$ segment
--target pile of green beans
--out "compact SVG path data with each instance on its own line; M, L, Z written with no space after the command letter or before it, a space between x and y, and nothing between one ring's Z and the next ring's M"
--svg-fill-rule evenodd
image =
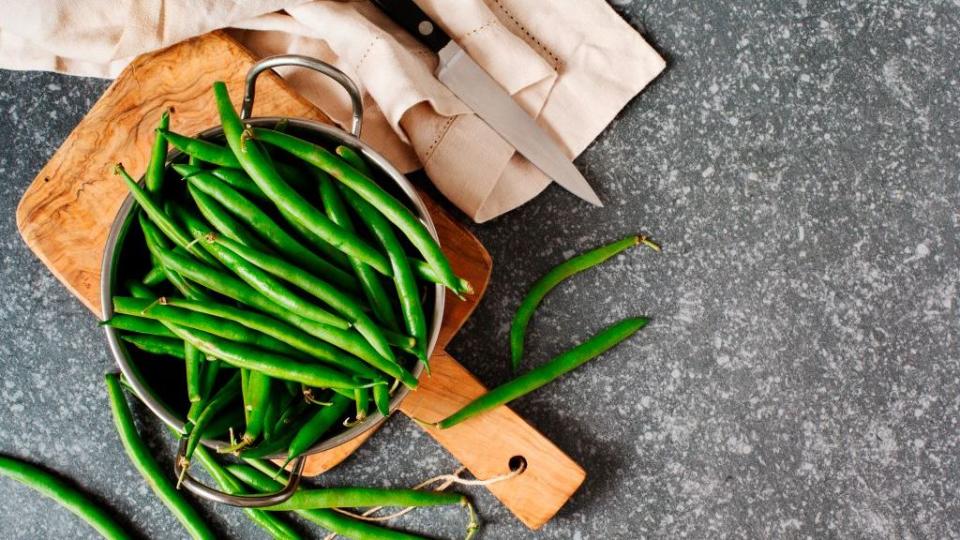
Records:
M121 341L137 351L138 366L164 358L183 363L184 395L164 395L166 401L184 412L185 463L198 460L222 489L231 493L255 493L274 480L253 485L235 474L200 442L229 435L229 443L217 451L251 459L282 455L290 461L376 411L389 415L392 393L399 383L416 389L413 366L426 360L428 334L423 302L440 282L459 295L472 293L471 284L455 275L438 245L413 211L380 186L361 156L344 146L327 151L351 175L347 183L297 154L299 146L314 143L292 136L292 148L281 143L261 144L241 122L221 83L214 90L226 141L201 140L175 132L168 113L162 115L142 185L119 164L115 168L136 201L135 229L122 246L124 282L112 299L114 316L103 323L117 329ZM356 538L414 538L326 510L340 505L410 505L465 504L463 495L339 487L333 491L304 490L283 508L247 511L249 518L276 538L297 538L296 532L274 517L275 510L297 510L330 531ZM109 375L106 380L117 427L129 455L149 484L195 539L214 536L178 491L174 480L162 474L138 437L117 376ZM147 380L156 390L171 386L165 381ZM168 160L170 146L181 154Z
M376 410L387 415L395 383L417 388L411 367L427 360L428 333L422 298L440 281L459 295L471 292L470 284L455 275L441 249L413 211L380 186L361 156L347 147L329 148L323 164L302 158L302 149L319 147L296 136L263 144L241 121L222 83L215 83L214 92L226 143L189 137L175 131L166 112L159 123L142 186L118 163L116 170L132 194L145 249L137 251L126 244L122 249L150 255L146 273L113 298L114 317L103 323L119 330L122 342L153 357L166 357L184 362L187 458L192 458L199 443L228 420L242 417L241 425L228 425L235 440L225 448L231 453L264 455L263 448L292 459ZM179 158L167 159L169 146L180 152Z

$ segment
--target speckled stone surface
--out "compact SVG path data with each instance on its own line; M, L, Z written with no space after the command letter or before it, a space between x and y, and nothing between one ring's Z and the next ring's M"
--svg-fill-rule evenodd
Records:
M648 232L665 245L661 255L637 249L567 283L546 300L532 324L527 365L537 364L622 316L640 313L655 317L648 329L602 359L516 403L514 408L587 468L587 482L555 519L537 533L528 531L482 489L470 489L485 520L484 539L688 537L939 538L960 536L960 318L958 314L960 207L960 6L955 2L747 2L699 4L616 0L615 7L668 57L669 69L627 109L577 162L608 205L595 211L554 187L531 204L490 224L473 227L497 262L488 296L450 349L489 386L507 380L507 324L524 290L543 271L577 251L639 230ZM185 535L130 467L112 430L100 376L111 364L95 320L35 259L16 234L13 208L30 180L107 84L47 74L0 72L0 452L41 461L78 480L147 537L180 538ZM411 422L398 416L323 483L405 486L455 467L455 461ZM4 538L89 537L93 534L71 515L7 480L0 480L0 529ZM444 509L410 513L398 525L438 537L460 538L466 518L457 511ZM230 537L262 537L239 512L202 506L218 528ZM137 410L153 445L168 456L173 446L142 408Z

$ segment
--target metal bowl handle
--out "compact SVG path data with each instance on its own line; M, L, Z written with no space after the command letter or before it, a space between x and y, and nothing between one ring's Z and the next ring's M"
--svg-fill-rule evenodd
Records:
M174 463L174 470L177 478L182 478L181 483L187 490L202 498L216 502L244 508L259 508L279 504L289 499L296 491L302 477L305 459L302 455L294 460L292 469L286 484L281 490L271 493L252 495L234 495L211 488L190 476L188 472L183 470L182 464L186 461L185 456L187 441L187 437L182 437L179 443L176 457Z
M343 87L349 95L352 106L352 112L351 133L358 138L361 132L363 107L362 96L358 87L348 76L338 69L317 59L300 55L278 55L262 59L251 67L246 76L245 91L241 109L241 119L247 119L252 113L255 96L256 80L263 71L282 66L294 66L307 68L321 73L333 79Z

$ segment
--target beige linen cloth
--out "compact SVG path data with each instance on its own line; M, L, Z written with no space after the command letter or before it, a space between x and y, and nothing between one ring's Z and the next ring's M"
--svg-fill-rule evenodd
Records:
M525 203L544 189L550 181L466 107L432 75L438 58L366 1L226 0L0 0L0 68L35 69L112 78L136 55L223 27L258 55L297 53L316 57L335 65L358 83L365 95L364 139L406 173L422 166L441 192L474 220L483 222ZM583 151L625 104L665 68L664 60L603 0L420 0L416 1L557 140L571 157ZM344 93L329 80L310 72L288 68L280 72L299 91L342 126L349 125L349 103Z

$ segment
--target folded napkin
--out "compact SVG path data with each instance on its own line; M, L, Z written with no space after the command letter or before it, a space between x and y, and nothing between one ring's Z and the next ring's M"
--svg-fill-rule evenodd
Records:
M365 105L363 138L405 173L423 167L440 191L475 221L483 222L527 202L546 187L550 181L474 114L432 75L438 58L366 1L226 0L6 0L0 1L0 67L11 69L40 69L87 76L114 77L134 56L222 27L260 56L294 52L316 57L340 68L362 88ZM602 0L417 0L419 4L551 134L571 157L583 151L624 105L665 67L663 59ZM282 67L280 73L301 93L342 126L349 125L349 101L335 83L308 71Z

